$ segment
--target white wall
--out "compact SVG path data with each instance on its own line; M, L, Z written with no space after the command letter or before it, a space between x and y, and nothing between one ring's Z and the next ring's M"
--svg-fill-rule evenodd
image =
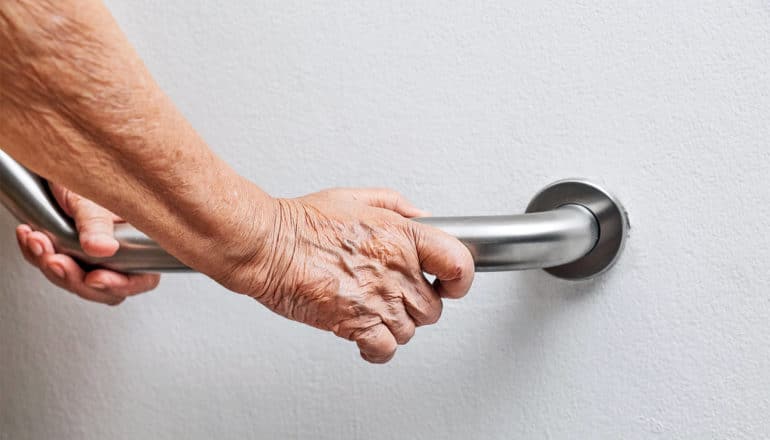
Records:
M613 271L592 283L559 282L542 272L480 274L468 298L447 305L440 325L424 329L385 367L363 363L352 344L274 316L246 297L231 294L199 275L167 276L158 290L113 309L87 303L53 288L23 262L13 243L13 219L0 213L0 275L0 439L343 438L649 438L761 438L770 436L770 241L768 237L770 153L770 7L763 1L540 2L476 1L296 1L248 2L113 0L109 5L157 78L210 143L240 171L276 195L297 195L330 186L383 185L397 188L434 213L448 215L520 212L540 186L569 175L592 177L616 192L629 209L633 228L627 252Z

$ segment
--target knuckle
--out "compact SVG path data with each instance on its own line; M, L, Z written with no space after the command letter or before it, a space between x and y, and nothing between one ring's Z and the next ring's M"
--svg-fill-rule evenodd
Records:
M82 217L81 222L86 225L91 226L100 226L107 223L109 221L111 221L111 217L105 212L101 212L93 211L88 213Z
M87 210L88 206L88 200L73 192L65 189L65 192L63 197L66 202L67 206L72 210L73 214L77 214L82 211Z
M451 266L449 274L450 279L457 279L462 278L465 272L465 269L463 265L459 263L456 263L452 265Z
M354 339L361 350L366 352L370 357L379 358L390 356L395 352L397 345L395 338L386 336L389 331L383 324L378 324L355 334Z
M443 302L438 301L435 306L429 308L428 312L426 314L426 324L430 325L434 324L438 322L442 314L443 310Z
M80 218L77 222L77 228L79 233L92 232L100 232L106 229L109 224L112 220L105 216L99 215L92 215Z
M380 188L379 190L382 196L392 200L397 200L403 197L402 196L398 191L397 191L391 188Z
M451 279L462 279L472 274L474 270L474 261L468 249L463 246L462 253L450 263L450 270L448 275L452 277Z
M355 330L351 336L354 341L360 346L365 347L373 347L375 346L374 342L377 338L378 335L377 328L379 325L378 323L377 325L356 331Z
M412 323L404 321L398 321L396 324L396 328L394 332L396 339L397 344L402 345L408 343L410 339L414 336L415 332L415 327Z

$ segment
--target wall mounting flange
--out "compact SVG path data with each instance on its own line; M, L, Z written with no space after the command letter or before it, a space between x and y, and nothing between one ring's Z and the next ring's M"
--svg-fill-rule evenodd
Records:
M542 190L533 198L526 209L527 213L541 212L553 210L565 205L580 205L589 210L595 217L599 226L599 238L595 246L588 254L570 263L543 269L549 273L560 278L572 280L593 278L609 269L617 260L621 254L630 229L630 225L626 211L618 200L608 192L598 185L582 179L565 179L553 183Z

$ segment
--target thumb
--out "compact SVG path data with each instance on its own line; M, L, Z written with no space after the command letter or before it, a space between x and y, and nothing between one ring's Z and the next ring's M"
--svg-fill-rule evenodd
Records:
M474 275L474 260L468 248L455 238L444 232L429 225L414 223L414 233L416 247L422 270L435 276L434 288L441 297L450 298L459 298L465 295L470 288Z
M72 216L74 220L79 234L79 238L81 246L86 253L95 257L108 257L114 255L117 251L119 247L119 243L114 237L114 229L113 214L104 208L85 198L80 198L78 202L74 204Z
M353 190L353 198L366 204L372 206L390 210L408 218L429 216L428 212L421 209L412 204L407 198L400 193L394 190L386 188L365 188Z
M114 238L114 221L115 217L110 211L83 197L59 185L51 185L52 193L66 213L72 217L76 225L81 246L86 254L96 257L108 257L113 255L117 252L119 245L118 241Z

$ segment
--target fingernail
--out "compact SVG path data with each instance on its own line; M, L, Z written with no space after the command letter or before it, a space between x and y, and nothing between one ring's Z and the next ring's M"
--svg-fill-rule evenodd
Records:
M65 277L65 272L63 268L59 265L57 264L51 264L53 265L49 266L50 270L58 277L64 279Z
M42 255L43 253L43 247L36 241L32 241L29 245L30 249L34 256L38 257Z
M102 290L106 289L106 285L102 283L98 282L94 282L92 283L88 283L89 286L95 289Z

